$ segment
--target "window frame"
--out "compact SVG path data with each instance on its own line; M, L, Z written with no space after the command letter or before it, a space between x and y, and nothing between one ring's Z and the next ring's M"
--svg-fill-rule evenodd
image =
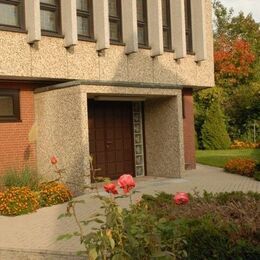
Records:
M40 11L43 10L55 12L55 16L56 18L55 20L56 30L57 28L56 32L42 29L42 25L41 28L41 34L44 36L51 36L62 37L61 12L61 1L59 0L55 0L56 4L55 6L50 4L40 2Z
M116 45L123 45L123 39L122 16L122 5L121 0L116 0L117 8L118 12L119 10L118 16L113 16L109 14L109 31L110 29L111 22L115 22L119 24L118 29L118 34L119 38L118 40L112 39L110 34L110 43Z
M85 35L78 34L78 39L81 40L90 41L94 41L94 29L93 12L93 0L83 0L88 2L88 6L90 7L88 11L76 8L77 17L82 17L86 18L86 16L89 20L89 26L90 34L89 36ZM77 25L78 27L78 22Z
M4 24L0 24L0 30L8 31L21 32L26 32L25 27L25 9L24 0L0 0L0 3L5 4L11 5L18 6L19 10L18 18L19 20L19 26L16 26Z
M167 46L164 45L165 44L163 41L164 50L164 51L168 51L171 52L172 50L172 42L171 25L171 13L170 9L171 5L170 0L165 0L164 1L167 1L166 2L166 13L167 25L164 25L163 23L163 34L166 31L168 35L168 39ZM162 3L163 5L163 1L162 0ZM163 17L163 13L162 12L162 15ZM161 10L163 11L163 9Z
M193 47L193 43L192 30L193 30L192 25L192 19L191 4L191 0L184 0L185 12L185 26L186 44L186 48L187 54L189 54L193 55L194 53Z
M139 29L140 28L144 28L145 34L145 43L143 44L139 42L139 38L138 41L138 47L141 48L145 49L150 48L149 44L148 29L148 15L147 4L147 0L143 0L143 13L144 21L139 21L137 16L137 33Z
M0 123L19 122L21 121L20 108L20 90L18 89L0 89L0 97L3 96L5 96L12 97L13 103L13 109L14 115L12 116L0 116Z

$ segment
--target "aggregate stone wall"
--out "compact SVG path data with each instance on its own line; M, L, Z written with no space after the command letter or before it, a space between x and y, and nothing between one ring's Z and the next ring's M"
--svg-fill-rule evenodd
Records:
M213 40L212 33L211 4L211 0L206 0L206 19L207 51L208 55L207 60L196 63L193 54L188 56L175 62L175 52L164 52L163 55L153 58L151 56L151 51L146 49L139 49L137 53L125 55L124 46L112 45L100 55L96 50L96 42L78 41L77 45L72 48L66 49L64 46L64 39L60 38L43 36L36 46L30 46L27 42L27 35L23 33L0 31L0 77L21 77L43 79L64 79L99 80L158 83L167 83L180 85L198 87L207 87L214 86Z

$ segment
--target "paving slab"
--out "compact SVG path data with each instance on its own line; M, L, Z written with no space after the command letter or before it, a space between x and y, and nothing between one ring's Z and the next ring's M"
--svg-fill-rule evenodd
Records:
M77 227L71 218L65 218L58 220L59 215L66 211L66 204L51 207L43 208L34 213L26 215L14 217L10 217L0 216L0 260L18 259L27 260L36 259L83 259L76 256L76 252L83 249L77 237L67 241L57 241L57 237L62 234L77 231ZM250 178L227 173L220 168L201 165L197 165L197 170L186 171L180 179L165 178L157 177L146 177L136 178L138 192L133 197L134 201L139 199L144 194L154 194L160 192L175 193L180 191L191 192L195 189L201 193L205 190L209 192L242 191L247 192L249 191L260 192L260 183ZM99 209L100 205L100 201L96 199L90 194L84 194L77 199L85 200L85 204L78 204L77 209L78 215L80 219L85 219ZM117 201L122 207L126 207L130 204L128 199L121 199ZM101 193L104 194L101 188Z

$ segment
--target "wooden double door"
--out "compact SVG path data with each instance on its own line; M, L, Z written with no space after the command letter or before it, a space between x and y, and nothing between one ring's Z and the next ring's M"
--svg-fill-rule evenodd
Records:
M114 180L124 173L129 173L134 175L134 156L132 112L132 102L117 102L100 101L88 100L88 111L89 133L90 154L92 155L94 167L101 170L97 174L97 176L106 177Z

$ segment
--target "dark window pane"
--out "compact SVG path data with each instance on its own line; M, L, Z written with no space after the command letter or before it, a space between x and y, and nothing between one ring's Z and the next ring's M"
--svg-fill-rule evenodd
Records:
M137 0L137 20L139 21L143 21L145 20L144 13L144 0Z
M78 28L78 33L79 35L90 36L89 29L89 18L87 17L78 16L77 18Z
M167 14L169 10L167 8L167 2L166 0L162 0L162 9L163 23L164 26L168 26L168 19Z
M19 26L19 7L14 5L0 3L0 24L4 25Z
M163 36L164 48L167 48L168 50L169 46L169 35L168 31L163 31Z
M56 0L42 0L39 2L52 5L56 5Z
M0 116L14 116L14 112L13 108L14 108L13 100L12 96L0 96Z
M138 27L138 43L142 45L145 45L146 43L146 37L145 28L143 27Z
M111 22L110 20L110 39L113 40L118 41L120 37L119 32L119 24L116 22Z
M57 32L56 19L56 15L55 11L41 10L41 29L46 31Z
M88 1L89 0L77 0L77 9L79 10L88 11L89 10Z
M117 0L109 0L109 15L112 16L118 16L119 11L117 7Z

